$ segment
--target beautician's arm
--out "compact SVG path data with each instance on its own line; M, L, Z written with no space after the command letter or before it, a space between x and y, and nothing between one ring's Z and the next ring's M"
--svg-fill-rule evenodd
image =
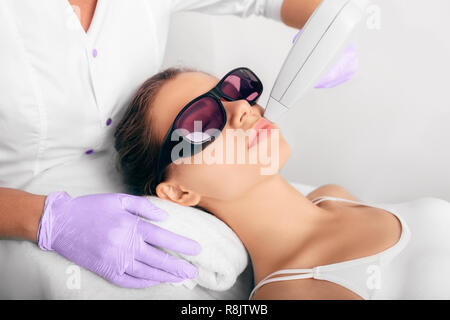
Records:
M46 196L32 194L19 190L7 188L0 188L0 239L5 239L5 238L29 240L29 241L36 242L37 230L44 206Z
M45 251L54 251L69 260L99 275L109 281L121 287L138 288L148 287L163 282L178 282L196 277L198 271L196 267L183 260L155 248L156 246L190 255L197 255L202 249L197 242L154 225L150 221L161 221L168 217L168 213L153 204L144 197L118 193L109 193L86 195L73 198L64 191L54 191L45 196L31 194L23 191L0 187L0 239L9 238L29 240L37 243L39 248Z
M281 10L281 17L283 22L288 26L293 27L297 29L301 29L314 11L323 0L284 0Z

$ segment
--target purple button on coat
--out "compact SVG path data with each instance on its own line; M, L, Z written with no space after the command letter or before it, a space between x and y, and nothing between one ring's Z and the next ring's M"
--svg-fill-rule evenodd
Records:
M90 149L85 152L88 156L89 155L91 154L95 151L93 149Z
M112 122L112 120L113 119L109 118L106 123L107 126L110 126Z
M94 58L96 58L98 54L98 53L97 49L93 49L92 54Z

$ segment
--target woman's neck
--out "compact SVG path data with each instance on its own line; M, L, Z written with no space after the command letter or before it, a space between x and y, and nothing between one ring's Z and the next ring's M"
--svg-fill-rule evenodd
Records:
M255 186L250 191L238 198L227 201L210 198L202 198L201 206L229 225L239 237L249 252L253 265L255 277L255 282L259 282L262 278L279 268L290 259L316 234L325 221L327 211L315 205L291 185L281 176L277 174L270 177Z

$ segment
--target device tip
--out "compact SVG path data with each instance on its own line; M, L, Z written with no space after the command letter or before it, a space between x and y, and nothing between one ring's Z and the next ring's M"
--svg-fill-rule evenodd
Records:
M272 97L270 97L264 112L263 116L267 119L272 122L277 122L289 109L278 101Z

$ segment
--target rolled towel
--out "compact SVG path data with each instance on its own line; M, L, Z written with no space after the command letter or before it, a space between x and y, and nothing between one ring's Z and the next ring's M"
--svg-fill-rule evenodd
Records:
M146 196L146 198L154 204L168 213L168 218L163 221L152 221L152 223L168 230L196 241L201 245L202 249L201 253L195 256L180 254L163 248L159 248L177 257L183 258L197 267L199 271L198 275L195 279L182 281L182 284L191 289L198 284L208 289L219 291L223 291L231 288L236 281L237 277L243 272L247 265L248 261L248 256L244 246L236 234L223 222L211 214L197 208L183 206L170 201L153 196Z

